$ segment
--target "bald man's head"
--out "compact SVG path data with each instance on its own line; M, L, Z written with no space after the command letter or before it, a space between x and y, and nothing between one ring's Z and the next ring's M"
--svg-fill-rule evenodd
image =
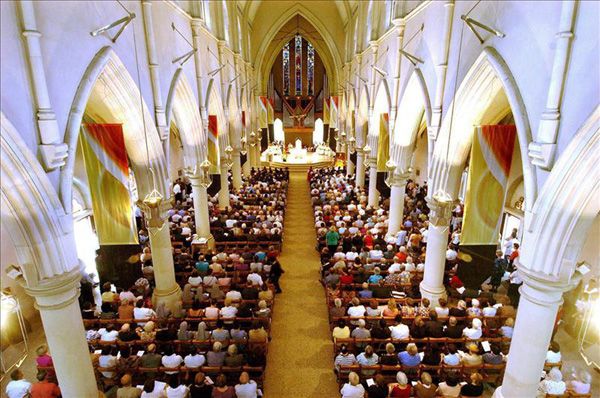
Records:
M123 387L127 387L131 386L132 378L130 374L126 374L121 377L121 384Z

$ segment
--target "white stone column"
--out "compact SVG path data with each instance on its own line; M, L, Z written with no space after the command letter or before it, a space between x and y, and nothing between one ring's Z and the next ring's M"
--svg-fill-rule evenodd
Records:
M521 295L512 339L502 386L496 389L493 397L497 398L528 397L534 397L539 383L558 310L562 302L563 289L558 288L530 278L524 277L524 282L520 290Z
M372 207L378 207L379 199L379 193L377 189L377 171L376 160L370 160L371 165L369 171L369 176L368 199L368 205Z
M201 184L201 178L197 175L188 175L192 185L192 192L194 211L195 218L196 234L201 238L207 239L209 248L214 246L214 238L211 233L210 229L210 225L207 188Z
M159 302L164 302L169 308L174 309L174 304L181 299L181 290L179 286L176 282L169 225L167 219L167 212L172 206L170 201L163 201L152 205L139 201L138 203L145 216L148 231L152 257L152 262L154 273L154 277L156 286L153 293L153 302L156 306Z
M351 155L350 151L348 149L347 154L346 171L346 175L349 176L354 174L355 172L355 165L352 161L351 158L350 154Z
M95 376L90 357L78 300L81 275L78 269L55 277L44 280L36 286L25 287L26 292L35 298L36 306L39 310L50 352L63 397L94 397L98 395Z
M232 185L235 190L241 189L242 183L242 175L241 160L241 156L239 150L235 149L232 155L232 162L233 160L232 169Z
M220 164L220 189L218 195L218 204L220 209L224 209L230 206L230 198L228 180L228 167L226 164L227 160L222 158Z
M365 155L363 150L361 149L357 149L357 157L356 174L355 179L357 188L361 188L364 187L365 181Z
M427 203L430 210L427 240L427 246L424 275L420 287L422 297L430 300L433 306L438 303L439 298L446 297L446 291L443 284L444 280L445 258L448 242L452 207L454 202L448 194L440 191L427 199Z
M406 183L409 175L405 175L393 174L391 186L389 216L388 230L387 235L395 236L400 229L402 225L404 210L404 206Z

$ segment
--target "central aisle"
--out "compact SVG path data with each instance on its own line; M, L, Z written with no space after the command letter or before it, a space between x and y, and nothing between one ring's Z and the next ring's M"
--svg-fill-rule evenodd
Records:
M319 398L340 396L333 369L333 354L324 291L318 280L319 256L315 248L315 230L306 172L291 172L284 226L284 246L280 261L285 272L281 279L282 294L277 295L272 324L272 340L269 345L269 349L265 382L265 398Z

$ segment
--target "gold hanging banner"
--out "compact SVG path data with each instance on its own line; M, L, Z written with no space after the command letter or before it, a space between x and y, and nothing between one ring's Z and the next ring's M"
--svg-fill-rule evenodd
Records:
M471 149L464 218L461 236L461 245L474 245L497 244L502 212L504 205L514 149L516 133L516 127L512 125L487 125L476 128Z
M387 171L386 164L389 158L389 114L387 113L380 114L379 127L378 145L377 152L377 172L383 172Z
M129 171L127 155L121 124L83 124L79 142L84 158L85 165L91 196L95 225L100 245L138 244L138 240L129 188Z

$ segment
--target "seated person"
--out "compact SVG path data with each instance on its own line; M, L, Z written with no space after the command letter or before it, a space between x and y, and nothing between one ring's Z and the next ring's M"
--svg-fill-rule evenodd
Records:
M500 346L496 344L492 344L490 348L491 351L483 354L482 359L483 357L483 362L487 364L498 365L503 363L504 362L504 358L501 352Z
M334 339L346 339L350 337L350 328L346 325L346 321L342 319L340 319L337 326L333 329L332 336Z
M344 344L340 347L340 351L334 360L334 364L336 372L339 372L341 366L349 366L356 365L357 361L355 355L349 352L348 347Z
M479 355L479 349L476 343L470 343L467 347L468 351L461 356L461 364L468 366L477 366L482 364L483 360L481 355Z
M481 397L484 391L483 382L483 377L478 373L476 372L471 374L469 383L462 385L460 393L462 397Z
M436 310L430 310L429 315L429 320L425 322L425 337L435 338L439 338L444 337L444 329L443 331L444 326L442 322L438 321L438 315Z
M482 336L482 322L479 318L474 318L472 321L472 326L471 328L467 327L463 329L463 335L468 339L473 340L480 339Z
M380 363L381 365L385 365L394 366L399 364L399 360L397 355L395 351L395 346L391 343L387 343L385 347L385 354L380 355Z
M398 356L400 364L411 367L414 366L418 366L421 362L421 358L418 352L417 346L413 343L409 343L406 347L406 350L399 353Z
M553 367L547 374L544 380L540 381L538 388L538 393L537 397L540 398L544 397L548 394L561 395L565 393L566 389L566 385L562 378L563 378L562 373L557 367Z

